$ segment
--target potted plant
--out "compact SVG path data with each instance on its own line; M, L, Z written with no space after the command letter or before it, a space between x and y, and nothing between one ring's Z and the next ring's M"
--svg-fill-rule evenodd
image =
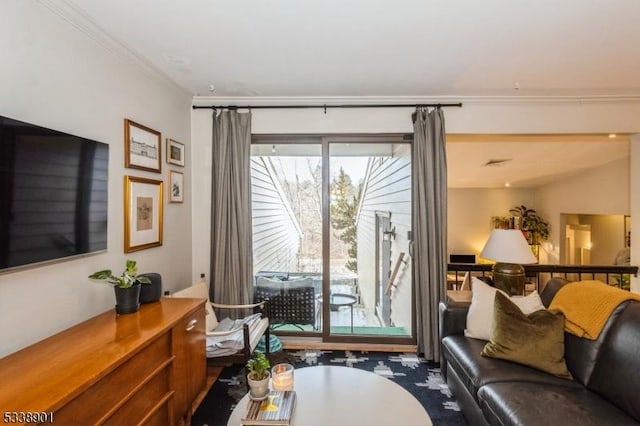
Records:
M539 243L539 239L546 240L549 236L549 224L540 217L534 209L530 209L523 205L510 209L510 213L515 216L521 218L521 228L529 243L533 245Z
M152 282L146 277L136 277L137 271L136 261L130 260L126 260L125 269L120 276L115 276L110 269L103 270L96 272L89 276L90 279L106 281L114 287L116 299L116 313L121 314L127 314L137 312L139 308L140 284L149 284Z
M262 352L256 350L246 365L248 371L247 380L250 391L250 399L259 400L266 398L269 392L270 366L270 362Z

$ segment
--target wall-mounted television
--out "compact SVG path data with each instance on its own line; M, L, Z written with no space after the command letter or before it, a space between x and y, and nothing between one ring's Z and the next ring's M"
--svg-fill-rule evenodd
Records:
M108 144L0 116L0 272L43 262L107 250L108 161Z

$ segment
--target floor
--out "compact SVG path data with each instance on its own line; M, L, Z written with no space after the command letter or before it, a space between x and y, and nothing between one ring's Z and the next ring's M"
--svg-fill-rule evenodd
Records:
M354 305L353 310L353 334L378 335L409 336L409 332L401 327L383 327L375 316L368 315L363 306ZM351 312L349 306L343 306L335 310L330 312L330 321L332 333L337 334L351 334ZM297 326L291 325L277 325L275 331L320 331L309 325ZM317 321L321 322L321 316L318 314Z

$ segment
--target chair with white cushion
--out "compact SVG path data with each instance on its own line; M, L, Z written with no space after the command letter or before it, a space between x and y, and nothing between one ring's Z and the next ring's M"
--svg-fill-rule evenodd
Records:
M209 290L206 281L203 276L195 285L173 293L174 297L207 299L206 308L206 335L207 343L206 352L209 363L221 364L246 363L255 349L261 337L265 334L265 344L266 354L269 355L269 319L266 314L267 310L265 308L266 302L240 305L231 305L214 303L209 300ZM252 309L255 313L240 319L235 319L228 318L218 321L213 308L221 310L243 310Z

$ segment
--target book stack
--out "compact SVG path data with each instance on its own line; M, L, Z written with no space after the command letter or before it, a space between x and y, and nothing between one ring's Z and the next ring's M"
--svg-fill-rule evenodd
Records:
M246 417L242 419L242 424L246 426L259 425L283 425L288 426L290 423L296 397L295 391L271 391L267 397L261 401L250 400L248 404Z

